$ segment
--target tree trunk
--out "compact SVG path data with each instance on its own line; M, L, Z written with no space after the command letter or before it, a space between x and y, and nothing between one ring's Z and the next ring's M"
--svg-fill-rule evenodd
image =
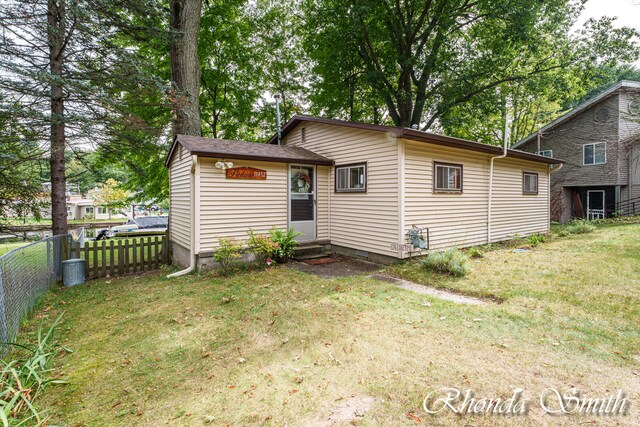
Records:
M66 234L67 230L65 156L66 141L64 111L64 98L62 77L65 21L65 1L48 0L48 19L49 65L52 76L50 105L51 105L50 169L51 177L51 201L52 231L53 235Z
M200 72L198 53L198 45L202 0L170 0L170 7L171 14L170 21L170 28L174 33L170 45L170 53L172 80L176 87L177 91L174 103L173 130L174 135L180 134L200 136L202 131L199 106Z

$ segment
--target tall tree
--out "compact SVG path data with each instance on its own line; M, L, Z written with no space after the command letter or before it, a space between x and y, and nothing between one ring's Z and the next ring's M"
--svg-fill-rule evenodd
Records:
M57 234L66 232L65 179L65 161L70 151L84 151L102 146L110 140L112 129L126 129L137 126L137 119L122 113L124 104L131 101L122 89L137 88L138 94L146 91L157 92L157 82L146 73L145 64L141 64L137 47L121 43L120 34L134 34L141 38L140 21L145 24L158 14L158 3L152 0L49 0L45 2L36 0L8 0L0 11L0 89L6 95L1 102L11 105L19 102L24 106L17 117L20 125L33 131L32 139L49 152L52 188L51 192L53 231ZM147 100L140 98L137 106ZM145 29L147 37L153 31Z
M66 138L63 81L63 69L67 47L75 29L75 23L67 24L67 2L63 0L47 0L47 36L49 51L50 89L51 93L50 99L51 121L50 157L51 193L51 208L52 230L53 235L67 234L66 187L65 160Z
M200 80L200 66L198 54L198 42L200 27L202 0L170 0L170 27L174 34L170 43L171 77L176 89L172 97L174 111L173 122L173 134L201 135L202 129L199 104Z
M12 218L30 216L39 217L44 206L40 197L42 190L40 177L46 158L46 154L32 138L33 134L30 129L22 127L15 118L20 112L21 106L16 104L0 109L0 139L1 143L0 158L0 232Z
M315 69L325 86L342 85L353 70L361 74L360 84L371 87L377 96L382 99L392 122L399 126L418 126L424 130L437 126L441 118L457 107L510 83L527 81L538 76L575 66L585 66L605 52L624 60L632 57L635 32L629 28L616 29L600 21L575 38L569 37L569 30L580 8L568 0L523 2L519 0L421 0L409 2L386 0L309 0L304 3L304 15L311 26L306 43L317 63ZM356 46L358 54L357 61L347 71L336 70L336 59L349 56L349 46ZM346 40L335 43L342 37Z

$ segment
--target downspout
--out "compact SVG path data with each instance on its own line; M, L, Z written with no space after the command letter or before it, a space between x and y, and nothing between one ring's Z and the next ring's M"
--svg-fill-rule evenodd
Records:
M190 243L190 265L186 269L167 275L166 278L174 278L188 274L194 271L196 267L196 241L195 218L196 208L195 185L195 174L197 163L197 156L191 155L192 161L190 172L190 194L191 204L190 227L191 236Z
M487 228L487 244L491 243L492 204L493 178L494 164L494 160L503 158L507 157L508 141L508 132L509 120L507 115L505 122L503 152L501 155L492 157L490 160L489 183L488 205Z

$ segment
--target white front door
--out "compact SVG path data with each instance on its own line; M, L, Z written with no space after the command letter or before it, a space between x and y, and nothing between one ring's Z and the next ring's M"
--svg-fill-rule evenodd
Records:
M315 166L301 165L290 165L289 170L289 227L302 234L295 239L299 242L307 242L316 240L316 174Z

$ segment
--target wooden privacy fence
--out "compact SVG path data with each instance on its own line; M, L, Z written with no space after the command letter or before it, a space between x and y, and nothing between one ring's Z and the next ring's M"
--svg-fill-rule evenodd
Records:
M128 238L85 242L83 246L69 238L63 248L63 259L81 258L85 260L85 273L87 279L91 279L136 273L158 269L161 264L168 264L169 258L167 240L165 236L148 236L150 237Z

